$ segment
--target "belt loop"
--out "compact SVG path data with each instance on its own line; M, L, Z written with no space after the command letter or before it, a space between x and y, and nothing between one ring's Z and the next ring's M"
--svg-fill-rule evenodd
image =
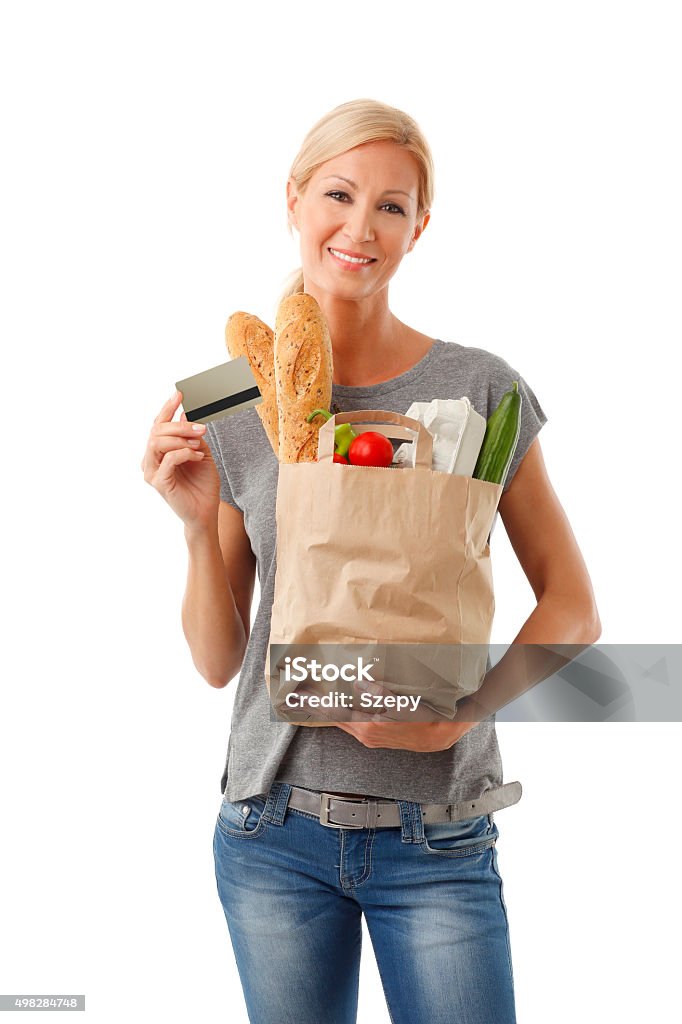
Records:
M263 813L263 818L275 825L283 826L288 803L292 787L288 783L275 781L271 786L268 795Z
M422 815L421 804L407 801L397 801L399 807L401 822L401 841L407 843L420 843L424 841L423 819Z

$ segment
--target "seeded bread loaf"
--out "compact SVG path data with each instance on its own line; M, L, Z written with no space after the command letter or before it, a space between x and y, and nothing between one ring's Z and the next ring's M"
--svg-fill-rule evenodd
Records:
M319 416L309 425L305 418L317 407L329 409L331 403L332 385L332 350L329 329L323 314L316 300L308 293L298 293L284 299L278 308L274 336L274 370L277 398L279 434L279 462L292 462L317 461L318 432L323 420Z
M246 355L263 399L255 408L262 422L275 454L279 459L279 432L276 388L274 374L274 335L272 329L255 315L244 312L236 312L228 318L225 330L225 338L228 351L232 359Z

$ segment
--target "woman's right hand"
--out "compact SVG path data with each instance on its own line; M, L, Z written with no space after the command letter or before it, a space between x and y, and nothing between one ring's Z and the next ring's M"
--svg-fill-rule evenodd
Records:
M153 486L188 527L202 527L216 521L220 498L220 479L209 448L204 438L206 426L188 422L184 410L179 421L172 420L182 400L182 392L177 392L164 405L154 421L141 465L145 481Z

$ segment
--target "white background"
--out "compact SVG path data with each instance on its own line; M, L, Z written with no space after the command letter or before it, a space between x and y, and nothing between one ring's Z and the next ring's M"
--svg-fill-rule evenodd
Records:
M680 28L675 4L658 2L272 4L80 3L4 2L0 26L2 107L3 475L3 676L0 716L0 992L85 993L90 1021L247 1021L239 981L213 874L212 838L235 686L212 690L195 670L179 622L187 559L181 523L143 478L139 465L153 418L179 379L225 360L224 323L239 308L272 322L285 276L299 264L296 242L286 232L285 180L306 131L329 109L352 98L374 97L409 111L426 133L436 161L436 195L427 231L390 285L391 309L421 332L500 353L527 378L550 420L540 434L548 470L588 564L603 624L601 643L675 643L679 638L677 509L680 312ZM678 724L505 724L497 726L507 780L523 780L523 801L497 816L520 1024L667 1018L674 1011L679 947ZM533 607L533 596L500 523L492 543L497 606L492 642L510 642ZM389 1021L366 930L358 1021Z

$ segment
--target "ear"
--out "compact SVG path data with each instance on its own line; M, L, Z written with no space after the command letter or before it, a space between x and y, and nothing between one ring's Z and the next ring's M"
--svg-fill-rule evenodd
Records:
M298 194L295 183L292 178L288 178L286 187L287 201L287 216L289 225L297 229L298 229L298 225L296 219L295 209L298 198Z
M430 212L426 211L420 223L415 226L415 231L408 247L407 252L411 252L417 240L423 232L430 219Z

